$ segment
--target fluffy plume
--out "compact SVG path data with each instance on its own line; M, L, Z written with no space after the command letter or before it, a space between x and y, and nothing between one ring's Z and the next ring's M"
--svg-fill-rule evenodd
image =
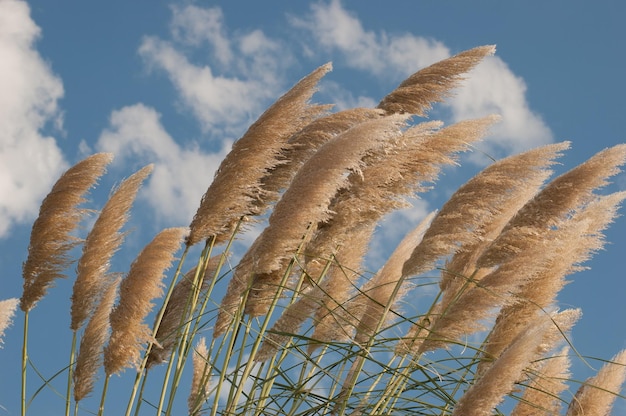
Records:
M112 155L107 153L100 153L91 156L78 163L66 171L59 179L41 204L39 215L33 224L28 251L28 257L23 266L24 289L20 302L20 306L23 311L30 311L45 294L55 279L64 277L63 272L71 261L68 257L68 251L78 244L78 240L71 235L82 218L82 210L77 207L85 201L84 195L104 173L106 166L112 161Z
M111 258L123 242L124 236L120 231L128 219L130 210L140 186L153 169L153 165L148 165L123 181L104 206L92 229L86 238L83 248L83 253L77 264L77 276L73 288L71 308L71 323L70 328L76 332L82 325L94 308L102 291L103 283L102 279L109 269Z
M104 360L105 371L107 375L115 374L130 365L136 365L139 361L143 344L152 340L151 330L143 321L153 306L152 300L162 295L162 282L164 270L170 266L174 258L174 253L179 249L183 236L187 230L186 228L170 228L162 231L145 247L132 264L127 275L121 283L119 304L111 311L110 320L112 333L108 344L105 349Z
M489 166L456 191L444 205L425 234L422 243L415 249L403 270L404 275L418 274L430 268L435 259L467 244L475 244L480 238L474 231L481 232L484 226L500 213L498 207L511 198L518 200L519 190L534 187L542 183L546 176L546 167L551 165L553 159L560 155L559 152L569 147L569 143L560 143L536 149L506 158ZM520 201L520 205L527 201Z
M522 286L513 304L505 306L501 311L484 350L486 356L492 359L498 357L500 353L519 332L519 330L532 322L536 312L546 309L555 302L556 296L565 284L565 276L580 269L579 264L587 260L593 253L603 247L603 237L602 233L615 217L618 206L626 197L626 192L620 192L598 198L564 220L559 227L544 237L546 243L533 249L530 257L540 258L540 266L530 281Z
M619 168L626 160L626 144L622 144L601 151L580 165L550 182L545 188L523 207L507 225L501 234L481 256L476 263L481 267L491 267L503 262L517 254L521 248L519 244L523 242L528 246L538 243L543 239L543 231L549 227L557 227L568 213L581 207L595 198L593 191L606 185L608 178L620 172Z
M480 138L497 117L488 117L481 119L461 122L435 132L440 122L422 123L408 130L396 139L390 141L388 146L367 156L364 160L365 165L361 171L350 175L348 188L338 193L329 207L335 213L327 223L322 224L306 250L308 256L323 257L332 254L335 247L353 254L341 256L351 260L350 264L342 268L350 273L329 273L321 289L325 294L314 319L316 327L313 337L322 340L330 340L334 334L343 339L349 326L353 327L359 319L354 309L345 307L346 302L357 297L356 289L361 259L364 255L375 225L386 214L394 210L408 205L404 197L425 190L424 182L434 182L443 164L454 164L456 153L466 150L470 143ZM360 253L354 248L356 241L362 248Z
M568 388L566 381L570 378L570 361L568 355L569 347L564 347L559 353L541 362L541 365L534 376L528 384L521 399L512 412L510 416L551 416L560 414L562 407L562 401L558 396Z
M260 236L255 259L255 270L260 273L267 273L281 268L287 258L291 257L311 224L327 221L333 215L328 206L338 190L349 185L346 175L354 171L361 171L363 157L369 152L384 147L387 141L401 134L401 128L405 126L407 116L401 115L366 121L350 129L325 145L300 169L290 186L276 206L269 220L269 225Z
M459 400L453 410L452 416L470 415L475 416L489 416L493 414L493 410L503 399L505 395L511 392L516 382L522 378L522 371L537 357L537 348L543 341L545 332L549 330L550 320L544 319L527 328L516 338L502 355L482 377L471 386Z
M281 190L286 188L300 167L324 144L350 128L366 120L379 118L383 116L380 110L365 108L354 108L327 115L314 120L290 138L288 142L288 146L283 152L280 159L280 163L270 170L269 174L262 179L263 188L269 192L277 193Z
M102 355L104 346L109 334L110 325L109 320L109 316L113 306L121 278L116 278L109 282L103 293L95 310L88 322L81 340L80 347L75 369L73 373L74 391L74 399L77 403L92 392L98 370L102 364Z
M622 350L609 362L602 367L595 376L588 379L582 385L569 405L566 416L604 416L610 414L613 404L626 378L626 350Z
M357 342L363 342L364 330L372 331L370 321L380 319L379 309L383 311L385 304L377 301L394 291L391 284L385 284L385 278L398 278L393 273L394 265L401 267L403 262L402 258L407 250L412 250L416 239L420 239L423 231L419 226L404 239L385 266L368 286L372 290L366 290L357 300L351 301L345 307L336 301L334 315L326 312L327 318L325 324L317 325L313 338L317 340L326 339L344 339L351 329L338 331L341 326L332 324L341 324L347 321L358 321L363 315L372 317L359 324L359 332L356 337ZM334 279L342 281L349 280L345 277L356 272L346 267L342 260L338 265L334 259L324 267L323 284L322 286L314 285L302 294L300 298L286 309L270 330L263 344L255 358L258 361L265 361L275 354L279 347L283 345L289 338L289 334L296 334L304 322L315 314L324 317L323 311L320 307L324 298L333 299L338 291L328 282ZM337 319L337 312L343 315L344 319ZM421 223L427 224L432 215ZM340 274L333 279L332 274Z
M361 168L362 158L371 150L384 145L385 141L401 133L400 129L405 126L408 116L398 115L363 122L354 127L327 143L298 171L289 188L277 204L269 219L269 225L260 235L244 256L228 286L227 292L221 303L214 334L218 336L227 328L239 305L244 291L249 288L253 270L257 275L272 274L281 277L287 261L294 255L311 227L330 218L329 205L337 190L347 185L346 175L351 171L357 171ZM276 287L278 282L270 282Z
M459 336L481 328L478 322L494 306L493 301L502 302L495 293L490 297L480 297L481 292L475 291L482 303L474 303L466 293L461 299L459 291L468 289L468 279L479 280L489 271L476 271L476 259L484 249L500 232L510 218L538 190L550 173L548 168L561 151L568 147L568 142L546 146L506 158L489 166L456 191L444 205L403 267L403 276L422 273L430 269L438 258L456 250L443 275L440 285L443 292L442 299L428 319L413 326L398 347L398 351L422 348L420 340L427 336L429 327L438 328L437 339L455 340ZM508 276L513 280L493 280L503 291L521 284L519 273ZM452 306L459 313L464 314L469 321L462 320L460 315L452 315ZM441 346L439 342L428 347L433 348Z
M3 342L2 338L6 329L11 325L13 316L17 307L19 300L15 298L0 301L0 346Z
M209 394L209 386L211 366L208 361L208 351L205 338L201 337L197 343L192 357L193 365L193 370L192 383L188 400L189 414L193 416L199 416L201 413L199 409L207 399Z
M319 292L312 296L319 297L317 309L313 317L314 332L311 337L317 341L326 342L335 340L346 341L352 338L358 317L353 313L356 312L346 308L347 303L355 294L357 280L362 274L361 264L366 253L369 242L374 229L374 224L364 226L350 232L351 243L343 245L334 256L336 265L331 267L321 285L314 288L312 292ZM313 343L309 351L320 346Z
M463 79L462 75L472 69L486 57L495 53L495 46L490 45L473 48L438 62L415 73L405 80L379 103L378 107L390 113L408 113L425 116L427 111L431 109L432 103L444 101L450 90L458 86Z
M262 186L263 178L279 163L282 151L286 148L288 139L321 114L328 110L328 106L310 105L308 103L319 81L332 67L327 63L304 78L266 110L239 140L234 143L231 151L222 162L212 183L202 198L201 204L190 225L190 233L185 243L190 246L213 236L217 243L228 239L240 217L259 215L264 209L265 201L276 197L268 194Z
M466 121L435 131L440 126L439 122L422 123L408 130L395 140L390 141L389 145L366 157L364 161L365 165L361 171L351 174L349 178L349 187L339 192L331 203L330 210L335 213L326 224L322 224L307 249L307 256L322 257L332 254L334 248L350 241L350 229L377 223L385 214L408 205L404 197L426 190L424 183L434 181L443 165L455 163L454 154L466 150L470 143L479 139L496 118L488 117L483 119Z

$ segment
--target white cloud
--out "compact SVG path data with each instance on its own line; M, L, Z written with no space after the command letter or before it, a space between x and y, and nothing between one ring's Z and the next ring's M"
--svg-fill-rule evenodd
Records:
M217 153L204 153L194 144L182 148L166 131L160 121L160 115L153 109L141 104L136 104L113 112L110 118L110 127L102 132L96 145L99 151L113 152L116 156L114 164L119 165L129 160L155 164L155 168L141 195L154 207L162 221L178 225L189 223L199 204L201 198L212 180L214 172L230 147L231 142L225 142L222 149Z
M188 5L172 7L171 39L144 37L138 52L148 67L165 72L177 91L182 105L193 114L209 137L234 137L240 135L261 111L286 88L282 77L297 55L280 41L270 38L260 30L232 33L227 30L221 9ZM100 146L124 155L143 155L147 163L156 157L157 166L146 190L157 211L166 216L187 220L194 211L211 175L223 156L224 148L217 154L202 154L196 147L184 148L177 144L164 129L155 110L137 105L113 112L111 126L100 138ZM340 55L339 61L350 68L366 72L382 79L395 79L394 83L421 68L451 55L448 47L438 41L410 34L367 30L356 16L347 11L338 0L313 3L309 15L289 18L292 26L313 40L307 44L316 60L327 60L329 51ZM495 113L502 114L503 120L482 148L497 156L551 141L551 132L539 117L531 111L525 97L525 85L499 57L488 59L475 69L447 105L452 121ZM337 104L337 109L376 105L377 100L361 95L356 96L330 79L321 83L322 92ZM199 50L209 45L214 58L208 63L198 63L197 58L190 59L190 51ZM202 173L193 172L204 166ZM182 205L174 201L184 200Z
M152 37L148 37L143 40L140 50L141 55L149 65L154 66L165 71L177 90L183 103L191 110L205 131L226 128L233 126L248 119L250 113L259 111L258 101L265 95L261 87L253 82L216 75L210 66L194 66L182 53L178 51L168 42Z
M227 37L223 19L223 13L219 7L206 8L206 9L192 5L181 7L174 5L172 8L173 17L170 25L172 34L176 41L193 46L201 46L203 42L206 42L212 47L215 58L221 63L225 65L231 62L233 58L230 41Z
M294 27L307 30L324 51L335 50L341 53L346 60L346 64L354 68L370 72L378 76L405 76L423 67L449 56L448 48L441 42L409 34L389 34L383 31L378 33L365 30L359 19L343 8L339 0L333 0L328 3L320 2L311 5L311 15L305 18L291 17L290 21Z
M164 71L177 90L184 106L192 111L205 132L217 136L224 132L240 134L256 118L272 99L277 98L285 87L283 79L284 71L292 61L291 53L277 41L269 38L260 29L243 33L229 34L224 25L222 11L218 8L202 8L188 4L184 7L173 7L173 16L171 24L171 41L155 37L144 37L138 52L148 67ZM211 46L214 58L210 65L192 63L184 51L189 51L189 47L202 48L205 42Z
M491 130L491 134L480 147L493 156L499 157L529 149L534 147L552 142L553 138L552 132L540 117L530 109L525 96L526 90L526 85L523 79L512 72L505 62L496 56L487 58L469 74L462 87L456 90L453 98L447 101L447 105L451 110L454 121L485 116L494 113L502 116L502 121L494 126Z
M35 42L40 35L40 30L30 17L29 6L23 1L5 0L0 2L0 219L0 237L5 237L13 224L31 220L36 214L41 201L56 179L67 166L63 156L54 138L42 135L41 131L49 122L59 129L62 124L62 114L58 106L58 101L63 95L62 81L54 75L35 48Z

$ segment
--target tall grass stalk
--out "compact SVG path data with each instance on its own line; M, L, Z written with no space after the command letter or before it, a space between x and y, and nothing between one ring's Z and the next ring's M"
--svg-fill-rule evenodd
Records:
M606 415L619 397L626 374L626 353L622 351L585 382L576 382L570 372L571 360L585 360L567 337L581 311L574 309L559 311L558 295L568 277L604 246L604 231L615 218L626 193L604 189L626 161L626 144L603 150L562 175L550 180L555 160L571 145L567 142L552 144L495 161L454 192L449 200L408 233L392 253L378 252L387 259L376 273L368 273L367 253L376 250L377 228L389 213L412 206L412 198L431 190L444 166L459 164L459 154L481 147L478 143L498 117L489 116L445 126L441 121L421 121L433 104L444 100L462 84L462 77L496 49L482 45L417 71L382 99L376 108L344 110L330 114L331 105L310 103L319 82L331 69L330 63L315 69L272 104L232 147L200 201L189 227L164 229L144 247L125 273L109 272L127 233L123 230L136 194L152 167L142 169L114 190L85 239L76 231L85 214L84 195L96 182L113 156L97 153L67 170L41 204L23 268L24 290L19 304L24 314L22 345L20 414L27 416L29 404L45 389L58 390L56 377L68 375L61 406L66 415L72 414L105 414L105 407L123 403L126 416L187 414L192 415L381 415L394 414L457 415L530 414ZM77 264L71 307L69 363L47 378L35 363L42 357L29 357L29 327L35 307L75 260ZM113 397L114 374L130 384L124 397ZM264 226L250 244L240 236L252 224ZM27 381L30 370L40 377L43 384L31 387ZM8 324L0 301L0 338ZM87 397L96 385L102 390L98 398ZM70 257L81 244L83 248L77 260Z

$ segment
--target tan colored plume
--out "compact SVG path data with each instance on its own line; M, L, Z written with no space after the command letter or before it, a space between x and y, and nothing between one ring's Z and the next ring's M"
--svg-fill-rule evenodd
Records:
M567 411L566 416L605 416L610 414L615 400L620 392L626 378L626 350L622 350L601 368L596 375L586 380L576 393L569 406Z
M457 190L444 205L403 267L402 276L416 275L430 270L437 259L451 253L455 253L442 274L440 285L443 297L429 316L411 327L404 340L399 343L397 351L428 350L441 347L447 342L482 328L479 322L494 305L489 302L504 301L496 296L480 297L480 292L474 292L482 302L474 303L466 293L462 297L460 292L472 287L468 285L468 279L481 280L486 273L482 270L479 274L476 269L476 259L498 234L518 209L535 194L550 173L549 168L562 151L569 147L569 143L560 143L542 147L503 159L490 165ZM436 336L432 336L426 346L421 343L429 334L429 330L437 330ZM512 275L509 284L515 285L518 275ZM507 290L503 284L500 289Z
M543 341L545 334L553 323L547 318L543 319L526 328L511 344L500 357L493 364L487 372L471 386L457 402L451 416L491 416L495 408L514 387L516 382L523 378L523 372L537 357L537 348Z
M560 352L542 361L540 366L524 390L524 394L513 410L510 416L552 416L561 414L562 404L562 400L559 396L568 388L567 381L570 376L570 361L568 355L569 351L569 347L564 347Z
M166 362L180 339L180 335L179 331L190 315L189 309L193 292L197 289L201 290L205 289L215 276L217 269L223 255L216 255L209 259L209 262L204 271L203 277L199 277L199 287L194 286L194 280L196 276L197 268L195 267L185 274L179 282L175 285L160 322L155 337L158 344L152 345L146 365L149 370L152 366Z
M189 415L193 416L197 416L201 415L200 409L202 405L208 398L210 391L210 378L211 366L209 362L208 351L205 338L201 337L197 343L193 353L192 359L193 369L192 382L188 402Z
M80 347L76 362L76 366L73 373L74 395L75 402L78 402L92 392L96 380L97 374L103 360L102 356L104 346L108 338L110 326L109 318L117 293L121 278L115 278L101 285L104 292L99 298L99 303L97 304L94 312L87 324L80 343Z
M410 113L424 117L434 102L440 102L449 95L450 90L458 86L463 79L462 75L472 69L486 57L495 53L495 46L489 45L474 48L440 61L417 72L405 80L379 103L378 107L390 113Z
M77 275L74 285L71 300L71 330L77 331L92 312L102 292L103 279L109 268L111 258L123 242L124 236L120 231L129 218L129 212L140 186L153 169L153 165L148 165L131 176L121 183L106 203L87 237L83 246L82 255L77 264Z
M347 173L360 170L363 157L371 150L384 145L385 141L400 134L409 116L397 115L366 121L353 127L321 147L297 173L290 186L276 205L269 219L269 224L242 258L229 285L220 306L214 336L218 336L226 330L240 304L244 292L254 285L253 275L273 274L280 278L287 264L302 243L303 237L308 234L311 227L330 218L329 204L336 192L347 184ZM278 290L278 282L271 282Z
M20 306L23 311L30 311L45 294L55 279L65 277L63 273L71 261L67 253L80 242L72 233L82 219L83 210L77 207L85 201L84 195L97 181L104 174L106 166L111 162L113 156L108 153L99 153L86 158L69 169L58 179L50 192L42 202L38 218L34 222L31 233L27 259L23 265L24 290L20 302Z
M216 173L213 181L202 198L201 203L190 225L190 233L185 242L190 246L212 237L219 243L228 239L233 231L236 223L243 217L256 216L265 210L265 200L275 198L273 189L270 193L262 187L263 178L280 163L282 151L288 146L287 142L290 137L320 115L328 110L328 106L312 105L308 103L320 79L331 70L331 65L327 64L317 69L300 81L266 110L241 138L234 143L231 150L222 162Z
M139 363L142 349L146 343L153 340L151 330L143 321L153 307L152 300L162 296L162 280L164 276L164 272L171 264L174 258L174 253L179 249L183 236L187 232L187 228L170 228L162 231L144 248L132 264L128 273L121 283L119 301L111 313L110 320L112 333L104 355L104 365L107 376L118 372L130 365L135 365Z

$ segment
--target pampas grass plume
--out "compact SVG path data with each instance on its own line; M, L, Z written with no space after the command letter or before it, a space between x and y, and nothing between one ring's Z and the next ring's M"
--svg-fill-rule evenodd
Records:
M0 301L0 347L2 343L2 338L6 329L11 325L13 316L17 307L19 300L15 298Z
M586 380L577 392L570 404L567 411L566 416L605 416L610 414L615 399L626 379L626 350L622 350L601 368L596 375Z
M321 114L328 110L328 106L308 105L309 101L319 80L333 67L329 64L320 67L304 78L263 113L260 117L239 140L234 143L232 149L222 162L216 173L214 180L202 198L201 203L190 225L190 232L185 242L190 246L213 236L218 243L229 239L235 225L241 217L257 215L264 211L264 201L268 199L267 191L262 188L263 179L279 162L280 156L291 136ZM270 199L275 197L269 194Z
M106 203L86 239L83 248L83 253L77 264L77 276L73 288L71 308L71 323L70 328L74 331L79 329L92 311L101 292L103 276L107 273L112 257L123 241L124 237L120 230L128 220L129 212L140 186L153 169L153 165L148 165L131 176L121 183Z
M170 228L162 231L145 247L132 264L128 273L121 283L119 301L111 313L110 320L112 333L108 344L105 348L104 361L105 373L109 375L117 373L129 365L135 365L139 363L142 347L147 342L152 341L152 334L150 329L143 321L153 307L152 300L162 295L162 283L163 273L171 264L174 258L174 253L179 249L183 236L187 232L187 228Z
M24 289L20 302L20 308L24 311L30 311L45 294L55 279L63 277L63 271L71 261L67 256L68 251L75 247L79 240L71 234L82 218L82 211L78 207L84 201L84 195L96 182L103 174L107 165L111 162L113 155L108 153L99 153L91 156L78 163L66 171L57 181L50 192L41 204L39 215L33 224L28 251L28 257L23 266Z
M84 398L93 390L97 372L102 364L102 355L104 346L109 336L109 331L110 327L109 318L117 293L121 278L121 276L108 281L104 292L101 296L94 312L87 324L81 340L79 352L76 361L76 366L73 373L74 395L75 402L79 402Z

